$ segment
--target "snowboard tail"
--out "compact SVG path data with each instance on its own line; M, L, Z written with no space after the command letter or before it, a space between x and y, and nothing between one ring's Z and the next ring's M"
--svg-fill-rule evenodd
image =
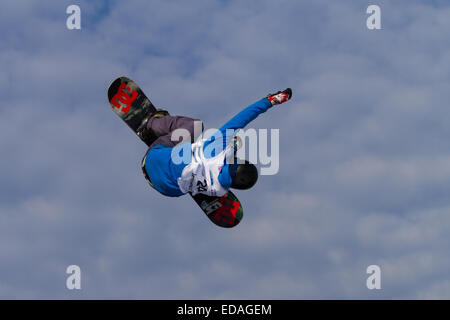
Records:
M194 200L200 207L212 222L221 227L228 228L234 227L242 220L243 216L243 210L242 206L240 202L237 198L232 192L228 190L227 194L221 197L216 197L208 196L203 194L199 194L192 196Z
M146 96L136 83L130 79L122 76L113 81L108 89L108 99L113 110L138 136L147 119L153 113L157 111L152 103ZM191 195L194 200L213 223L220 227L229 228L236 226L243 217L243 209L241 204L237 197L229 190L224 196L220 197L208 196L203 194ZM146 156L142 162L142 169L145 177L149 184L153 187L144 165Z

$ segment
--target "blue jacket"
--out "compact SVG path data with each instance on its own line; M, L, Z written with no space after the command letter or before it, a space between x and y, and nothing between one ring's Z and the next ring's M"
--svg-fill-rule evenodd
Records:
M145 168L155 189L164 195L172 197L177 197L183 195L178 186L177 180L181 175L184 167L189 164L184 161L178 165L172 161L172 152L175 152L182 157L184 152L190 152L190 154L186 155L187 159L191 159L192 155L191 146L191 142L186 142L173 147L169 147L162 145L156 145L149 151L145 161ZM233 136L235 131L244 127L262 113L265 112L272 106L268 98L264 98L247 107L222 126L217 133L204 142L204 150L213 143L222 143L224 149ZM224 166L219 176L219 181L224 188L228 189L231 185L231 178L228 172L228 166ZM227 138L216 142L215 137L219 132L221 136ZM210 156L214 156L213 152Z

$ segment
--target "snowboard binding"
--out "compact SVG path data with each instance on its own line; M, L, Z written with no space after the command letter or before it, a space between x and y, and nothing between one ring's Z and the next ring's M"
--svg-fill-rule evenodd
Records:
M151 113L143 120L141 124L138 128L136 132L140 139L149 146L155 141L158 137L154 132L152 129L147 126L148 122L151 118L162 118L162 117L170 115L168 111L161 109L157 109L156 111Z

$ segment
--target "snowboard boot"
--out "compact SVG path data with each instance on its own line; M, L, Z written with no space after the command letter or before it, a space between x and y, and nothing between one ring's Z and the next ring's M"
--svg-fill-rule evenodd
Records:
M155 118L159 118L170 115L168 111L161 109L157 109L156 111L148 115L143 121L139 129L137 130L137 134L141 139L143 141L149 146L159 137L153 132L153 130L147 126L149 120L154 117Z
M278 92L273 94L269 94L267 97L271 103L273 105L271 106L283 103L289 100L292 96L292 92L291 88L288 88L283 91L278 91Z

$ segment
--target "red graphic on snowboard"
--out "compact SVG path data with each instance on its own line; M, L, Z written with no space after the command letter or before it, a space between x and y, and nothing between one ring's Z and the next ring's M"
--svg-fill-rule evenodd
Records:
M138 95L138 91L132 90L130 95L130 88L126 86L126 82L122 82L119 87L118 91L117 92L112 98L110 101L111 104L122 111L122 112L126 114L129 112L131 105ZM126 106L123 106L119 103L122 103Z
M219 201L222 205L221 207L216 210L212 217L216 222L223 226L227 226L225 225L231 226L235 224L236 222L236 214L240 206L240 203L236 201L230 199L226 197L221 197Z

